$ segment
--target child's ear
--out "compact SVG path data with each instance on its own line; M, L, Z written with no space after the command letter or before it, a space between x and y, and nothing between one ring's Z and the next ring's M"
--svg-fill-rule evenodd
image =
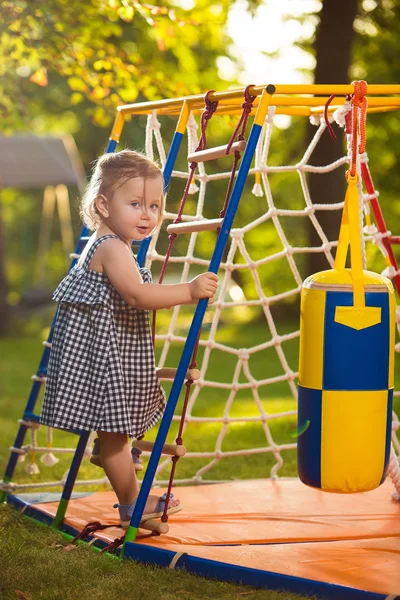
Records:
M102 217L104 218L108 218L109 216L108 204L108 200L104 195L100 194L95 198L95 203L97 210Z

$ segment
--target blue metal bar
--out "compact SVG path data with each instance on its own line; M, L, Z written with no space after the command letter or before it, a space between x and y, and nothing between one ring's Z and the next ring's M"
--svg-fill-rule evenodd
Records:
M8 482L11 481L15 468L18 458L18 453L11 451L8 463L6 467L4 478L3 480ZM21 424L18 430L14 443L14 448L20 449L22 446L26 432L28 428L26 425Z
M164 190L166 191L168 187L177 156L179 152L180 147L183 137L183 133L175 132L168 154L164 168L163 172L164 178Z
M33 414L42 383L38 381L33 382L24 412L24 419L39 422L39 417ZM6 468L3 480L8 482L12 479L18 459L18 454L11 451L9 459ZM41 377L46 374L51 347L46 346L43 352L36 374ZM25 435L28 429L26 425L21 424L18 430L13 447L20 449L24 443ZM76 246L75 253L78 254L82 249L82 245L87 242L89 231L85 225L82 229L81 234ZM58 314L58 308L57 309L51 327L49 335L46 343L51 344L53 338L54 330ZM4 501L5 497L5 493L0 493L0 502ZM70 268L71 270L76 263L78 259L73 259Z
M62 495L53 524L54 527L61 527L68 505L76 479L88 440L90 433L89 431L77 432L80 436L67 478L64 486ZM81 232L76 251L76 254L80 254L84 246L89 239L90 234L90 230L84 225ZM106 149L106 153L114 152L118 143L116 140L110 139ZM71 268L73 268L79 259L76 258L72 261Z
M57 512L54 518L53 526L59 529L62 525L75 482L79 470L89 438L90 431L84 431L80 435L73 459L67 477L63 490L61 499L58 506Z
M114 152L117 146L118 142L115 140L110 139L107 146L106 151L106 153L109 153Z
M186 374L208 303L208 299L201 299L198 303L188 335L166 407L148 464L126 537L126 541L132 541L135 537L155 475L162 451L176 407ZM222 223L216 246L211 259L209 271L217 273L242 193L262 128L261 125L253 124L247 145L242 160L225 217Z
M164 168L163 172L164 182L164 193L166 193L170 182L171 176L180 147L183 138L183 134L176 131L173 138L168 154ZM137 257L138 262L140 267L144 266L148 250L152 237L150 236L142 241Z
M146 238L141 242L139 250L137 254L137 260L139 264L140 267L144 267L147 253L152 237L153 236L150 236Z
M180 148L181 142L183 137L182 133L175 132L174 137L168 155L164 171L164 190L167 190L175 161ZM39 417L33 413L42 383L35 381L32 386L27 402L23 417L39 423ZM17 453L11 451L4 477L4 481L11 481L17 463L18 457ZM89 239L90 231L85 225L82 228L74 254L80 254ZM37 375L46 375L48 362L50 354L50 347L46 347L43 352L37 372ZM140 247L138 255L138 262L143 267L151 238L151 236L143 241ZM18 430L14 443L14 447L18 449L22 447L28 427L21 424ZM68 485L72 490L80 464L79 460L78 468L74 470L72 464L68 477ZM58 307L53 320L47 342L51 344L59 309ZM116 151L118 141L110 139L106 149L107 153ZM65 508L68 503L68 491L65 486L64 488L62 504ZM71 263L70 270L76 265L78 259L74 258ZM80 434L82 439L86 439L85 448L87 441L86 431ZM5 497L5 493L0 493L0 502L4 501ZM77 430L72 433L79 433Z

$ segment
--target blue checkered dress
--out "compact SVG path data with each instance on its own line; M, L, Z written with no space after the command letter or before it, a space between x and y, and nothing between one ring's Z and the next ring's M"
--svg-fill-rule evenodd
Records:
M40 420L44 424L63 429L99 430L127 434L136 438L141 436L159 420L165 408L165 393L156 377L154 354L149 322L149 311L130 307L113 287L105 274L87 269L98 246L105 240L117 236L107 235L95 241L89 250L82 267L75 266L63 280L54 292L53 299L60 302L50 355L45 393ZM145 284L153 282L149 269L140 268L140 273Z

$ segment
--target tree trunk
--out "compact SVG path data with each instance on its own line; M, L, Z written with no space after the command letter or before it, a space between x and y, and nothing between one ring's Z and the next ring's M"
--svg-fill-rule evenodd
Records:
M348 73L351 62L351 51L354 34L353 23L357 13L358 0L324 0L320 16L320 21L314 45L316 53L315 84L348 84ZM343 201L345 192L345 178L343 169L337 169L325 174L310 174L308 179L311 198L313 203L335 203ZM342 129L337 129L334 124L334 128L337 135L337 142L333 141L326 130L311 157L310 163L314 165L328 165L343 156L344 148L344 138ZM341 215L338 211L317 211L316 216L329 241L337 240L339 230ZM308 274L313 273L330 268L324 253L308 254ZM321 246L322 240L309 220L309 246ZM307 133L307 145L315 133L315 126L310 124Z
M9 313L9 307L7 303L7 294L8 290L5 271L5 249L4 232L2 220L2 213L1 198L0 201L0 337L6 333L8 327Z

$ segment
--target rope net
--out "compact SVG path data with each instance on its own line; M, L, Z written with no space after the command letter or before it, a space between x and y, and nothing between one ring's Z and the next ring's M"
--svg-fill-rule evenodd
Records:
M184 418L183 439L188 452L177 466L175 484L204 483L244 478L292 476L295 472L297 428L296 410L299 327L299 297L310 253L322 253L326 259L326 268L332 268L337 240L328 240L319 222L321 211L341 212L344 196L334 204L315 204L310 196L308 173L317 173L322 176L339 168L343 175L350 162L347 154L331 164L313 167L312 155L326 128L325 120L318 116L313 117L316 128L310 144L298 161L289 165L274 165L270 157L271 142L274 138L276 123L275 107L271 107L260 137L253 163L219 272L220 284L215 302L207 308L196 359L201 378L192 384ZM217 218L222 207L233 156L227 156L217 161L198 163L181 222ZM216 230L179 235L170 255L163 283L184 282L207 270L217 237ZM177 306L171 310L157 312L156 354L158 367L177 367L194 310L193 306ZM164 264L168 243L166 227L176 219L183 188L191 168L181 155L181 162L173 172L167 200L167 210L163 227L152 239L146 261L156 282ZM368 193L360 187L360 211L363 217L364 262L370 270L381 272L393 279L400 274L389 263L383 239L392 233L378 231L371 221L370 202L378 197L378 192ZM68 448L52 448L51 433L47 433L46 445L38 446L36 428L32 428L32 442L18 451L22 457L29 454L31 475L37 472L36 453L43 453L42 462L50 465L55 463L59 454L73 452ZM147 155L165 165L166 154L161 133L160 119L170 120L153 112L147 119L145 149ZM399 419L394 411L392 434L393 448L390 465L393 482L400 494L400 471L397 460L400 454ZM187 129L187 153L193 153L199 142L197 119L191 114ZM107 483L106 478L97 479L88 460L84 462L77 485ZM161 485L167 484L171 458L160 461L156 482ZM170 430L169 441L174 441L181 418L182 399ZM316 231L320 241L316 246L308 246L308 232L311 226ZM12 490L38 487L38 483L7 484ZM64 474L60 481L40 483L40 487L58 487L65 478ZM345 105L334 117L343 125L346 109ZM365 151L359 158L357 170L368 161ZM400 308L397 308L397 326L400 332ZM151 430L145 439L154 439L156 433ZM398 406L399 391L395 391L394 404ZM168 395L171 384L163 382ZM351 148L351 136L347 135L348 148ZM93 433L87 451L89 456Z

